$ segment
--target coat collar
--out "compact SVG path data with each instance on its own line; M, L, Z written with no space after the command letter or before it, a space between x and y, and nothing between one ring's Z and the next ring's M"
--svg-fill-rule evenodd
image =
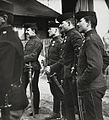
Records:
M95 29L91 29L93 30L89 30L89 31L85 33L85 37L90 36L88 35L97 33Z
M71 32L76 30L77 29L74 28L70 29L70 30L66 32L67 37L68 36L72 33Z

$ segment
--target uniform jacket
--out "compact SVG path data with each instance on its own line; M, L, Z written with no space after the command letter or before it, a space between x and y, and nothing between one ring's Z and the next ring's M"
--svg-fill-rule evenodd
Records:
M40 70L41 67L39 62L38 59L40 54L43 47L43 45L40 39L36 36L32 36L28 42L27 42L25 46L24 57L24 62L27 63L31 62L33 67L33 69Z
M51 40L48 50L47 64L50 65L51 65L57 62L60 58L61 53L62 49L61 48L61 39L63 39L59 36L55 37Z
M67 32L66 37L65 43L63 56L64 60L64 65L67 65L72 64L73 66L74 60L75 55L77 55L79 54L79 48L81 47L82 43L82 41L80 33L74 28L72 29L71 30Z
M63 50L62 59L60 60L50 68L53 69L58 69L56 68L60 67L64 65L65 66L69 66L69 70L67 72L66 71L64 75L66 76L67 74L67 78L69 76L70 78L71 74L71 67L72 67L74 63L74 59L75 55L77 55L79 52L79 48L81 47L82 43L82 39L80 33L74 28L70 30L66 33L66 37L65 37Z
M103 59L104 47L102 41L99 36L95 30L90 30L92 31L88 31L85 35L85 41L82 46L80 50L80 54L78 60L78 81L79 89L82 90L87 90L99 88L106 86L106 82L103 75Z
M15 81L20 81L21 74L22 74L24 58L23 60L23 47L21 42L20 39L19 39L17 34L13 31L11 26L7 25L9 26L6 26L0 29L0 105L4 105L4 95L10 90L11 84L17 82Z

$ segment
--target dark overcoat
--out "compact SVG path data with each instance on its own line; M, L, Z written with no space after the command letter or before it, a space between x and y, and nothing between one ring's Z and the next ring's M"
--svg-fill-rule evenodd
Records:
M15 83L16 81L20 81L21 73L22 75L23 63L23 47L21 42L19 38L18 37L17 33L15 33L10 25L6 26L0 29L0 106L4 105L5 103L5 94L10 90L11 84Z
M86 90L94 89L104 87L106 86L106 82L103 75L103 61L104 51L104 47L101 39L95 30L92 30L88 31L85 35L85 39L84 43L81 48L80 53L78 60L78 81L79 89L83 91Z

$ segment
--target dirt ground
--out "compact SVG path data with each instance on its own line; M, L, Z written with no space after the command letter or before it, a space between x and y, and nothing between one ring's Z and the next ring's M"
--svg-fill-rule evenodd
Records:
M29 108L27 108L29 109L25 111L21 119L22 120L44 120L45 117L50 116L48 115L52 113L52 96L50 92L49 85L47 82L46 76L42 76L40 77L39 86L41 95L40 98L41 96L40 107L40 111L38 115L35 115L35 118L31 117L28 115L31 111L31 107ZM109 88L106 92L105 97L103 99L103 108L104 120L109 120ZM29 98L29 89L27 93L27 94Z
M40 103L40 107L39 114L34 116L36 117L34 118L29 116L29 114L31 111L31 107L28 108L24 113L22 118L20 119L23 120L44 120L45 117L50 116L48 115L52 113L52 105L53 101L52 103L52 97L49 87L49 83L47 83L47 80L45 74L44 76L40 76L39 84L40 94L40 99L41 99ZM27 95L29 99L29 89L27 89Z

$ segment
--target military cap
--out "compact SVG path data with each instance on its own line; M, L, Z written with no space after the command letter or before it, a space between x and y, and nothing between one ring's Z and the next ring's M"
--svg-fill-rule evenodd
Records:
M75 18L79 21L80 19L85 17L90 16L90 20L92 24L92 27L95 28L97 24L97 17L95 12L93 11L80 11L75 14Z
M13 6L12 2L6 1L2 1L4 0L0 1L0 16L1 16L6 20L8 24L13 24L13 18L14 20L13 13Z
M96 20L96 13L93 11L80 11L76 13L75 16L76 19L79 20L82 18L87 17L85 16L90 16L95 18Z
M59 23L57 23L54 21L49 21L48 23L48 27L59 27Z
M74 17L73 13L69 12L65 13L63 13L63 14L58 16L57 19L57 21L61 23L61 22L66 20L70 18L73 18Z

